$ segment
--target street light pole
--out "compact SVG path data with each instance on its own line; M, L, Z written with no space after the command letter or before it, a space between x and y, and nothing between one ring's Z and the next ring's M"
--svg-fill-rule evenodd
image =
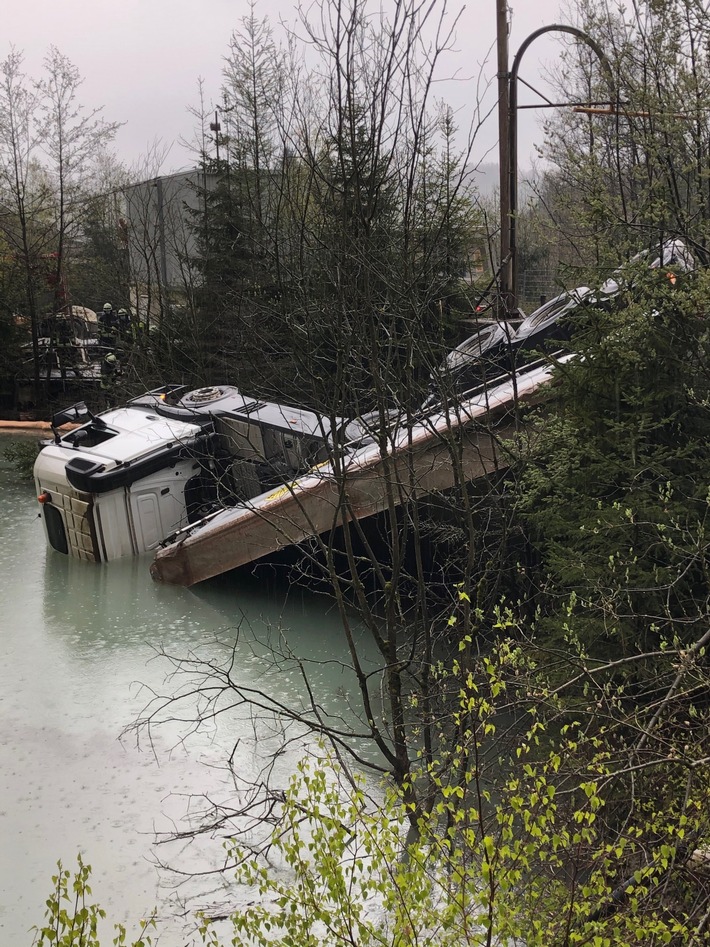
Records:
M501 137L499 156L501 171L501 261L500 290L507 314L514 312L518 306L517 225L518 193L517 79L522 56L534 40L547 32L561 32L569 34L586 43L595 53L605 74L609 88L611 110L609 114L616 114L618 103L612 69L607 58L599 44L584 32L573 26L554 24L537 29L525 39L515 55L510 73L506 76L508 91L506 99L507 107L504 117L499 116L499 126ZM507 179L505 189L502 184L504 175ZM499 7L505 0L497 0ZM502 138L504 134L506 141L504 147ZM499 83L500 79L500 60L499 56Z
M517 230L518 186L517 163L518 140L517 135L517 79L522 56L534 40L547 32L563 32L574 36L587 44L595 53L605 73L610 93L610 104L613 110L616 106L616 93L612 70L607 58L600 46L587 34L573 26L555 24L537 29L525 39L515 55L510 73L509 106L509 128L508 158L510 171L509 200L510 214L509 241L511 266L510 281L510 292L513 299L513 304L517 307L517 279L518 275L517 256Z

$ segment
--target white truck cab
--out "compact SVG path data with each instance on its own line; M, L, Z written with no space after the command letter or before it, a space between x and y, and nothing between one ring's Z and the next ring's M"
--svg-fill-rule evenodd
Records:
M33 469L48 543L59 552L87 561L102 562L154 550L171 535L215 510L245 502L296 477L327 457L331 425L327 418L309 411L247 397L231 386L203 388L184 393L184 389L171 386L144 394L121 407L92 416L82 402L54 416L55 440L44 444ZM87 420L72 432L62 435L56 430L63 422Z

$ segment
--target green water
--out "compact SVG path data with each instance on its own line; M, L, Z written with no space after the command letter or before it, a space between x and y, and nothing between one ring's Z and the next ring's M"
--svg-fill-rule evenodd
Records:
M93 893L114 918L129 925L156 906L160 917L160 946L171 947L192 943L182 906L239 905L239 893L221 879L185 880L155 866L165 858L187 871L217 865L221 854L220 843L206 840L186 850L155 845L156 835L186 826L186 815L204 792L217 799L229 797L233 784L221 764L235 745L234 767L241 777L256 777L279 738L268 717L254 722L248 709L241 708L184 739L188 726L172 724L152 731L152 741L121 735L147 705L153 692L172 694L187 683L184 673L169 677L172 667L160 651L180 657L196 652L203 658L222 660L234 649L237 680L295 705L305 694L299 672L291 665L270 662L266 642L279 642L278 628L286 628L288 646L309 664L310 681L326 711L347 714L353 681L337 616L329 602L266 572L227 577L192 591L153 584L148 573L149 557L98 566L76 562L46 548L32 483L20 481L3 457L6 436L0 438L0 621L3 658L0 673L0 946L15 947L32 944L31 925L41 922L52 872L59 858L69 867L79 851L94 870ZM279 757L276 778L285 782L301 752L294 746Z

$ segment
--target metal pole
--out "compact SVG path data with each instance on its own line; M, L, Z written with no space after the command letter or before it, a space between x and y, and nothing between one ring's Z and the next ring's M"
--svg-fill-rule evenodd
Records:
M511 257L510 234L511 209L510 202L510 172L509 127L510 119L508 62L509 50L509 29L507 0L496 0L497 58L498 93L499 147L499 183L500 234L499 295L506 316L509 312L511 307L510 291L511 287Z

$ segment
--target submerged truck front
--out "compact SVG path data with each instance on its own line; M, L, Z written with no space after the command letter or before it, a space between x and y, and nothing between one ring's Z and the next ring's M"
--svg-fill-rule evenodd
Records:
M101 562L154 550L162 540L187 524L192 485L200 479L201 466L198 456L205 425L159 417L148 404L133 404L105 412L43 447L35 463L34 474L47 540L57 551L79 559Z

